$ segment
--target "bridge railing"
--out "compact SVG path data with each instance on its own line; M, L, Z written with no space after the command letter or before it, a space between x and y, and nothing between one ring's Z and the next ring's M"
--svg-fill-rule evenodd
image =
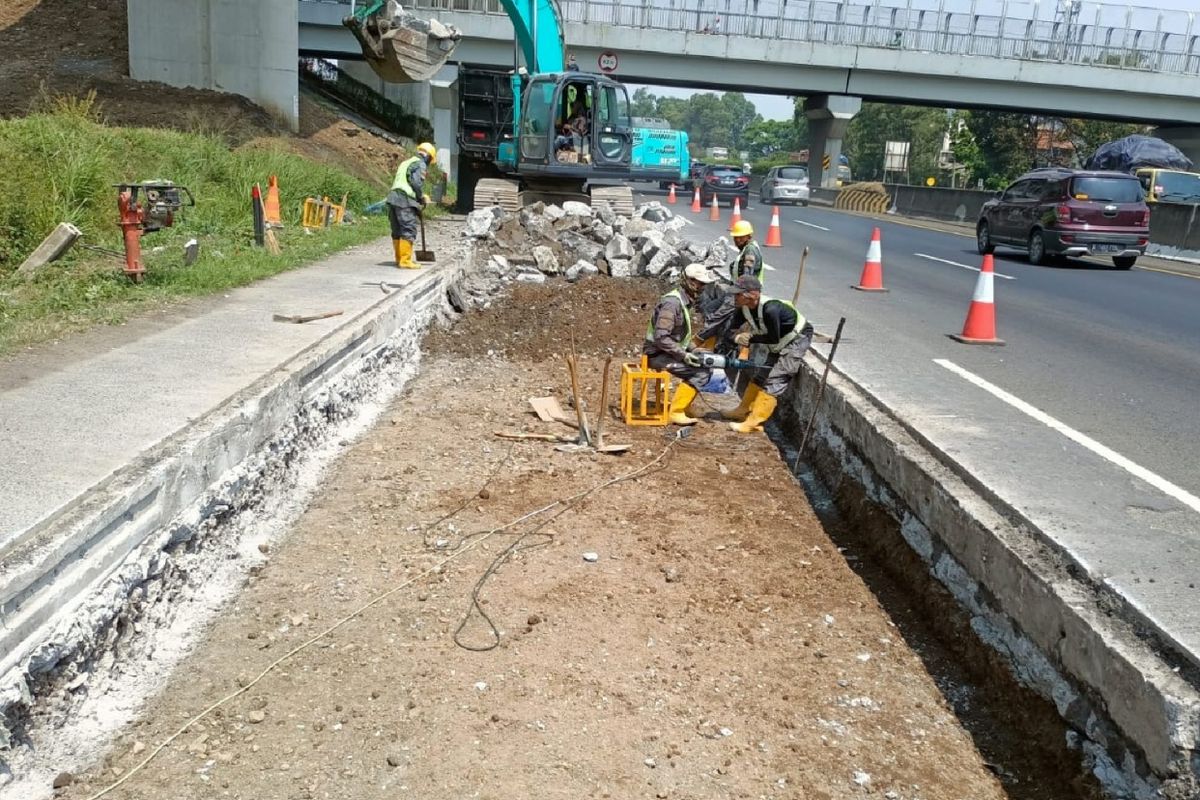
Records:
M1196 13L1067 0L1062 3L1014 0L880 0L862 3L825 0L558 0L565 22L693 32L704 34L785 40L945 54L1042 61L1170 73L1200 74L1200 28ZM416 0L410 4L419 9L457 11L501 15L505 13L498 0ZM348 4L351 0L321 0Z

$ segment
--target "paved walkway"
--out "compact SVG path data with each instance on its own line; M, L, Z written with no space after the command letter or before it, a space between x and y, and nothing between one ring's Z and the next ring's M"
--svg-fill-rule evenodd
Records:
M378 282L407 283L423 273L390 267L390 241L381 240L211 299L185 305L119 327L99 329L0 363L0 486L4 487L0 513L0 559L48 518L70 506L114 472L385 298ZM342 316L301 324L274 323L272 314L309 315L341 310Z

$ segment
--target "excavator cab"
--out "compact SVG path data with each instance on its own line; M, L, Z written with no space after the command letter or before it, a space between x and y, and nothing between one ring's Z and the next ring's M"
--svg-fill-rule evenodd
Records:
M517 167L521 174L586 180L592 178L629 179L632 160L632 131L627 90L622 84L602 76L572 71L534 76L523 89L517 135Z

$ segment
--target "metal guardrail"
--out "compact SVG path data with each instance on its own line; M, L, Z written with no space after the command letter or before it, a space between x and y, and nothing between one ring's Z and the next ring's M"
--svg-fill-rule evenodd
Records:
M631 0L558 0L565 22L633 28L686 31L712 35L772 39L952 55L964 55L1138 70L1147 72L1200 75L1200 13L1068 0L1053 2L1010 0L880 0L865 3L828 0ZM505 15L498 0L415 0L412 6L419 9ZM353 0L303 0L351 5Z

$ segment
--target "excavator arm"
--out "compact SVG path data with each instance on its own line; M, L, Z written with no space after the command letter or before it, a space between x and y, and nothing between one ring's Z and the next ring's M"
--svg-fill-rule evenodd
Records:
M561 13L555 0L499 0L513 23L516 40L530 73L561 72L564 68L564 44Z

